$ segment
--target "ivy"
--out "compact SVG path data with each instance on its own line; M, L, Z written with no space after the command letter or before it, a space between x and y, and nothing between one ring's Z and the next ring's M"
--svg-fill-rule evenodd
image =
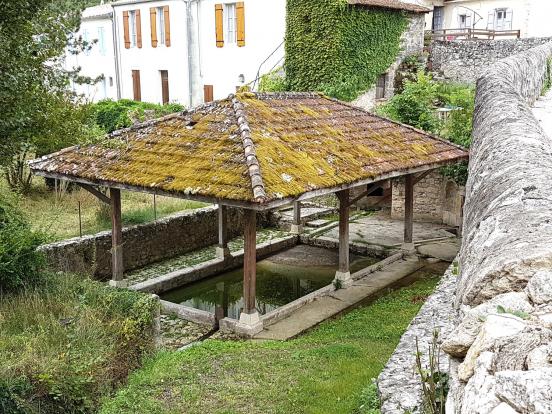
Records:
M373 8L368 8L348 5L346 0L287 0L286 59L285 70L288 87L292 90L299 91L317 90L340 99L353 100L362 92L373 86L378 76L385 72L396 59L400 51L400 38L407 26L407 18L404 12Z

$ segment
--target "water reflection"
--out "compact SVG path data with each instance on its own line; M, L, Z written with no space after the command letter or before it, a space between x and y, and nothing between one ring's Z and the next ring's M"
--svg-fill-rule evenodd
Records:
M335 274L337 263L337 252L305 246L299 246L257 263L256 308L260 314L265 314L292 301L308 294L331 283ZM162 299L214 313L220 318L228 316L232 318L238 318L243 306L243 269L238 269L177 289L162 295ZM375 260L371 258L353 256L351 261L352 272L372 264ZM324 260L317 260L316 255L324 254ZM321 261L324 265L312 265Z

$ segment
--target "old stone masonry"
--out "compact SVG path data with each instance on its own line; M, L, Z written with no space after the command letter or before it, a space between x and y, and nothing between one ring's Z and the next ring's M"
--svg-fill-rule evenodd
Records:
M447 405L447 413L552 413L552 216L552 131L547 124L541 124L537 118L552 117L552 102L550 93L532 110L531 105L539 98L549 81L549 65L552 58L552 43L548 43L499 62L479 79L477 86L476 109L465 210L464 241L459 257L460 272L456 289L455 306L459 313L459 325L445 340L442 349L453 357L450 368L452 383Z

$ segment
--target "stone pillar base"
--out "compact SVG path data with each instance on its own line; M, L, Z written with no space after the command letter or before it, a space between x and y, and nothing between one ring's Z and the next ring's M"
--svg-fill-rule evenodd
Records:
M226 247L225 248L217 246L216 249L216 257L223 260L226 259L231 256L230 248Z
M129 285L128 280L120 280L118 281L114 280L110 280L109 282L109 286L117 288L127 288Z
M401 247L401 249L405 251L410 253L414 253L416 250L414 243L403 243Z
M291 227L290 233L295 235L299 235L303 233L303 225L299 224L292 224Z
M241 312L239 322L235 326L235 332L239 334L250 338L259 333L263 330L263 323L258 312L256 311L248 315L246 312Z
M354 281L351 276L350 272L343 272L337 271L335 277L334 281L340 281L337 283L340 283L342 288L346 288L350 287L353 283Z

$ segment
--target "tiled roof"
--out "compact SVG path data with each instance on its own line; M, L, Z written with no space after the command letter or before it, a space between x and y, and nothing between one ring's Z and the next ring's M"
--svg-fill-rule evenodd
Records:
M397 0L348 0L348 3L352 5L360 5L385 8L398 10L402 10L417 13L427 13L431 11L431 10L425 7L403 1Z
M112 8L110 4L103 4L86 8L82 13L82 19L92 19L102 17L110 17L113 12Z
M467 158L467 152L460 147L410 127L387 120L345 103L312 93L290 93L268 94L241 93L226 99L203 105L191 111L175 114L113 133L104 142L93 145L69 148L31 162L30 166L34 173L88 183L181 195L196 199L237 201L241 203L267 204L283 199L296 198L306 193L327 189L338 188L429 169L448 163Z

